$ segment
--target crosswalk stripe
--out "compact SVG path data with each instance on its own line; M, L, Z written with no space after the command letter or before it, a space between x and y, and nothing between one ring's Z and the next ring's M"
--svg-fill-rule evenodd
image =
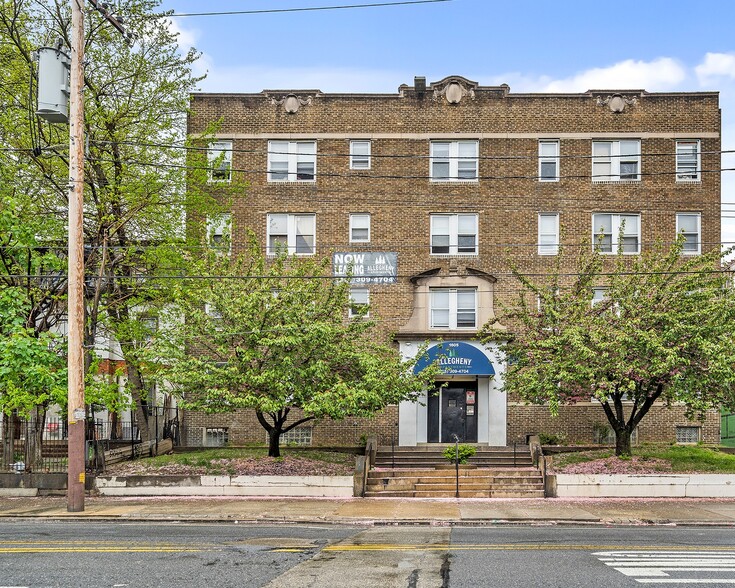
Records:
M714 585L735 584L735 553L714 550L697 552L673 551L609 551L593 553L600 562L641 583L648 584L710 584ZM708 578L686 578L678 577L684 572L700 572L710 574ZM720 577L713 576L720 573Z

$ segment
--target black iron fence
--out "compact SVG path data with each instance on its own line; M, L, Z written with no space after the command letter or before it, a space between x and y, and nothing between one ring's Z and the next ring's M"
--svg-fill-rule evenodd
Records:
M62 473L67 471L68 455L68 427L66 419L55 416L48 416L43 419L26 419L14 414L4 414L0 420L0 472L35 473ZM143 453L135 448L141 444L142 436L133 412L121 416L91 411L86 421L85 433L87 470L96 472L105 471L105 455L112 451L127 447L131 451L118 453L134 457ZM165 439L170 439L174 445L180 444L179 411L175 408L148 407L147 439L156 444Z

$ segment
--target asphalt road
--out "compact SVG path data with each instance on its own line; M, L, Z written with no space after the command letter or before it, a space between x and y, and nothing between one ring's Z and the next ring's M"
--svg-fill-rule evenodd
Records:
M278 526L223 524L60 522L40 519L0 521L0 587L205 587L232 586L278 588L455 588L618 587L650 585L723 586L735 584L735 534L731 528L683 527L561 527L553 526L453 527L402 526L396 527Z

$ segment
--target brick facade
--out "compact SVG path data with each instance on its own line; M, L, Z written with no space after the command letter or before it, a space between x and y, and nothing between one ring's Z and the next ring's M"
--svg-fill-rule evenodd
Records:
M401 85L397 94L325 94L316 90L266 91L256 94L192 94L189 133L195 137L215 121L221 121L214 139L232 142L232 176L249 184L246 192L232 201L232 250L244 248L246 231L251 229L265 247L268 214L314 214L316 218L316 256L330 256L335 252L394 252L398 254L397 284L369 285L371 312L378 317L380 331L407 340L470 339L476 331L464 329L435 329L427 325L405 332L416 305L416 286L409 278L434 269L440 277L488 276L486 283L494 308L518 291L509 271L509 261L528 273L553 272L556 256L538 254L538 213L558 213L562 242L572 249L585 237L591 239L593 213L623 213L640 215L639 241L643 250L656 241L672 242L676 233L677 212L700 214L702 250L720 246L720 173L720 154L720 113L717 93L650 93L643 91L591 91L579 94L513 94L507 86L484 87L456 75L431 84L422 92L418 86ZM594 422L605 420L600 408L592 406L566 407L558 419L551 420L544 408L507 404L507 442L531 432L566 430L570 438L584 442ZM640 140L639 180L592 182L592 141ZM268 140L316 142L316 181L268 181ZM478 141L477 181L431 181L430 141ZM431 214L477 214L477 253L436 255L430 252ZM388 443L398 418L396 406L387 408L386 413L370 420L348 419L342 423L319 422L313 428L313 444L352 443L365 433L376 432ZM229 427L231 442L263 441L266 437L254 417L245 414L209 416L188 413L186 423L192 443L204 426ZM639 432L641 439L672 440L676 424L687 422L679 410L659 408L646 417ZM676 181L676 140L697 140L701 156L698 181ZM539 181L539 140L559 141L558 181ZM370 243L349 242L349 213L370 213ZM370 169L350 169L350 140L370 140ZM702 433L707 442L719 440L719 420L709 412Z

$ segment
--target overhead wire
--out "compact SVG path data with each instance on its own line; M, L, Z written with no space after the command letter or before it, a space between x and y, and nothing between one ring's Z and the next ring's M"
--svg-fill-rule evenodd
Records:
M343 5L308 7L301 7L277 9L260 9L246 10L224 11L216 11L193 13L172 13L162 15L168 17L192 17L215 16L249 15L260 14L285 13L338 10L367 8L401 6L450 2L454 0L401 0L397 1Z

